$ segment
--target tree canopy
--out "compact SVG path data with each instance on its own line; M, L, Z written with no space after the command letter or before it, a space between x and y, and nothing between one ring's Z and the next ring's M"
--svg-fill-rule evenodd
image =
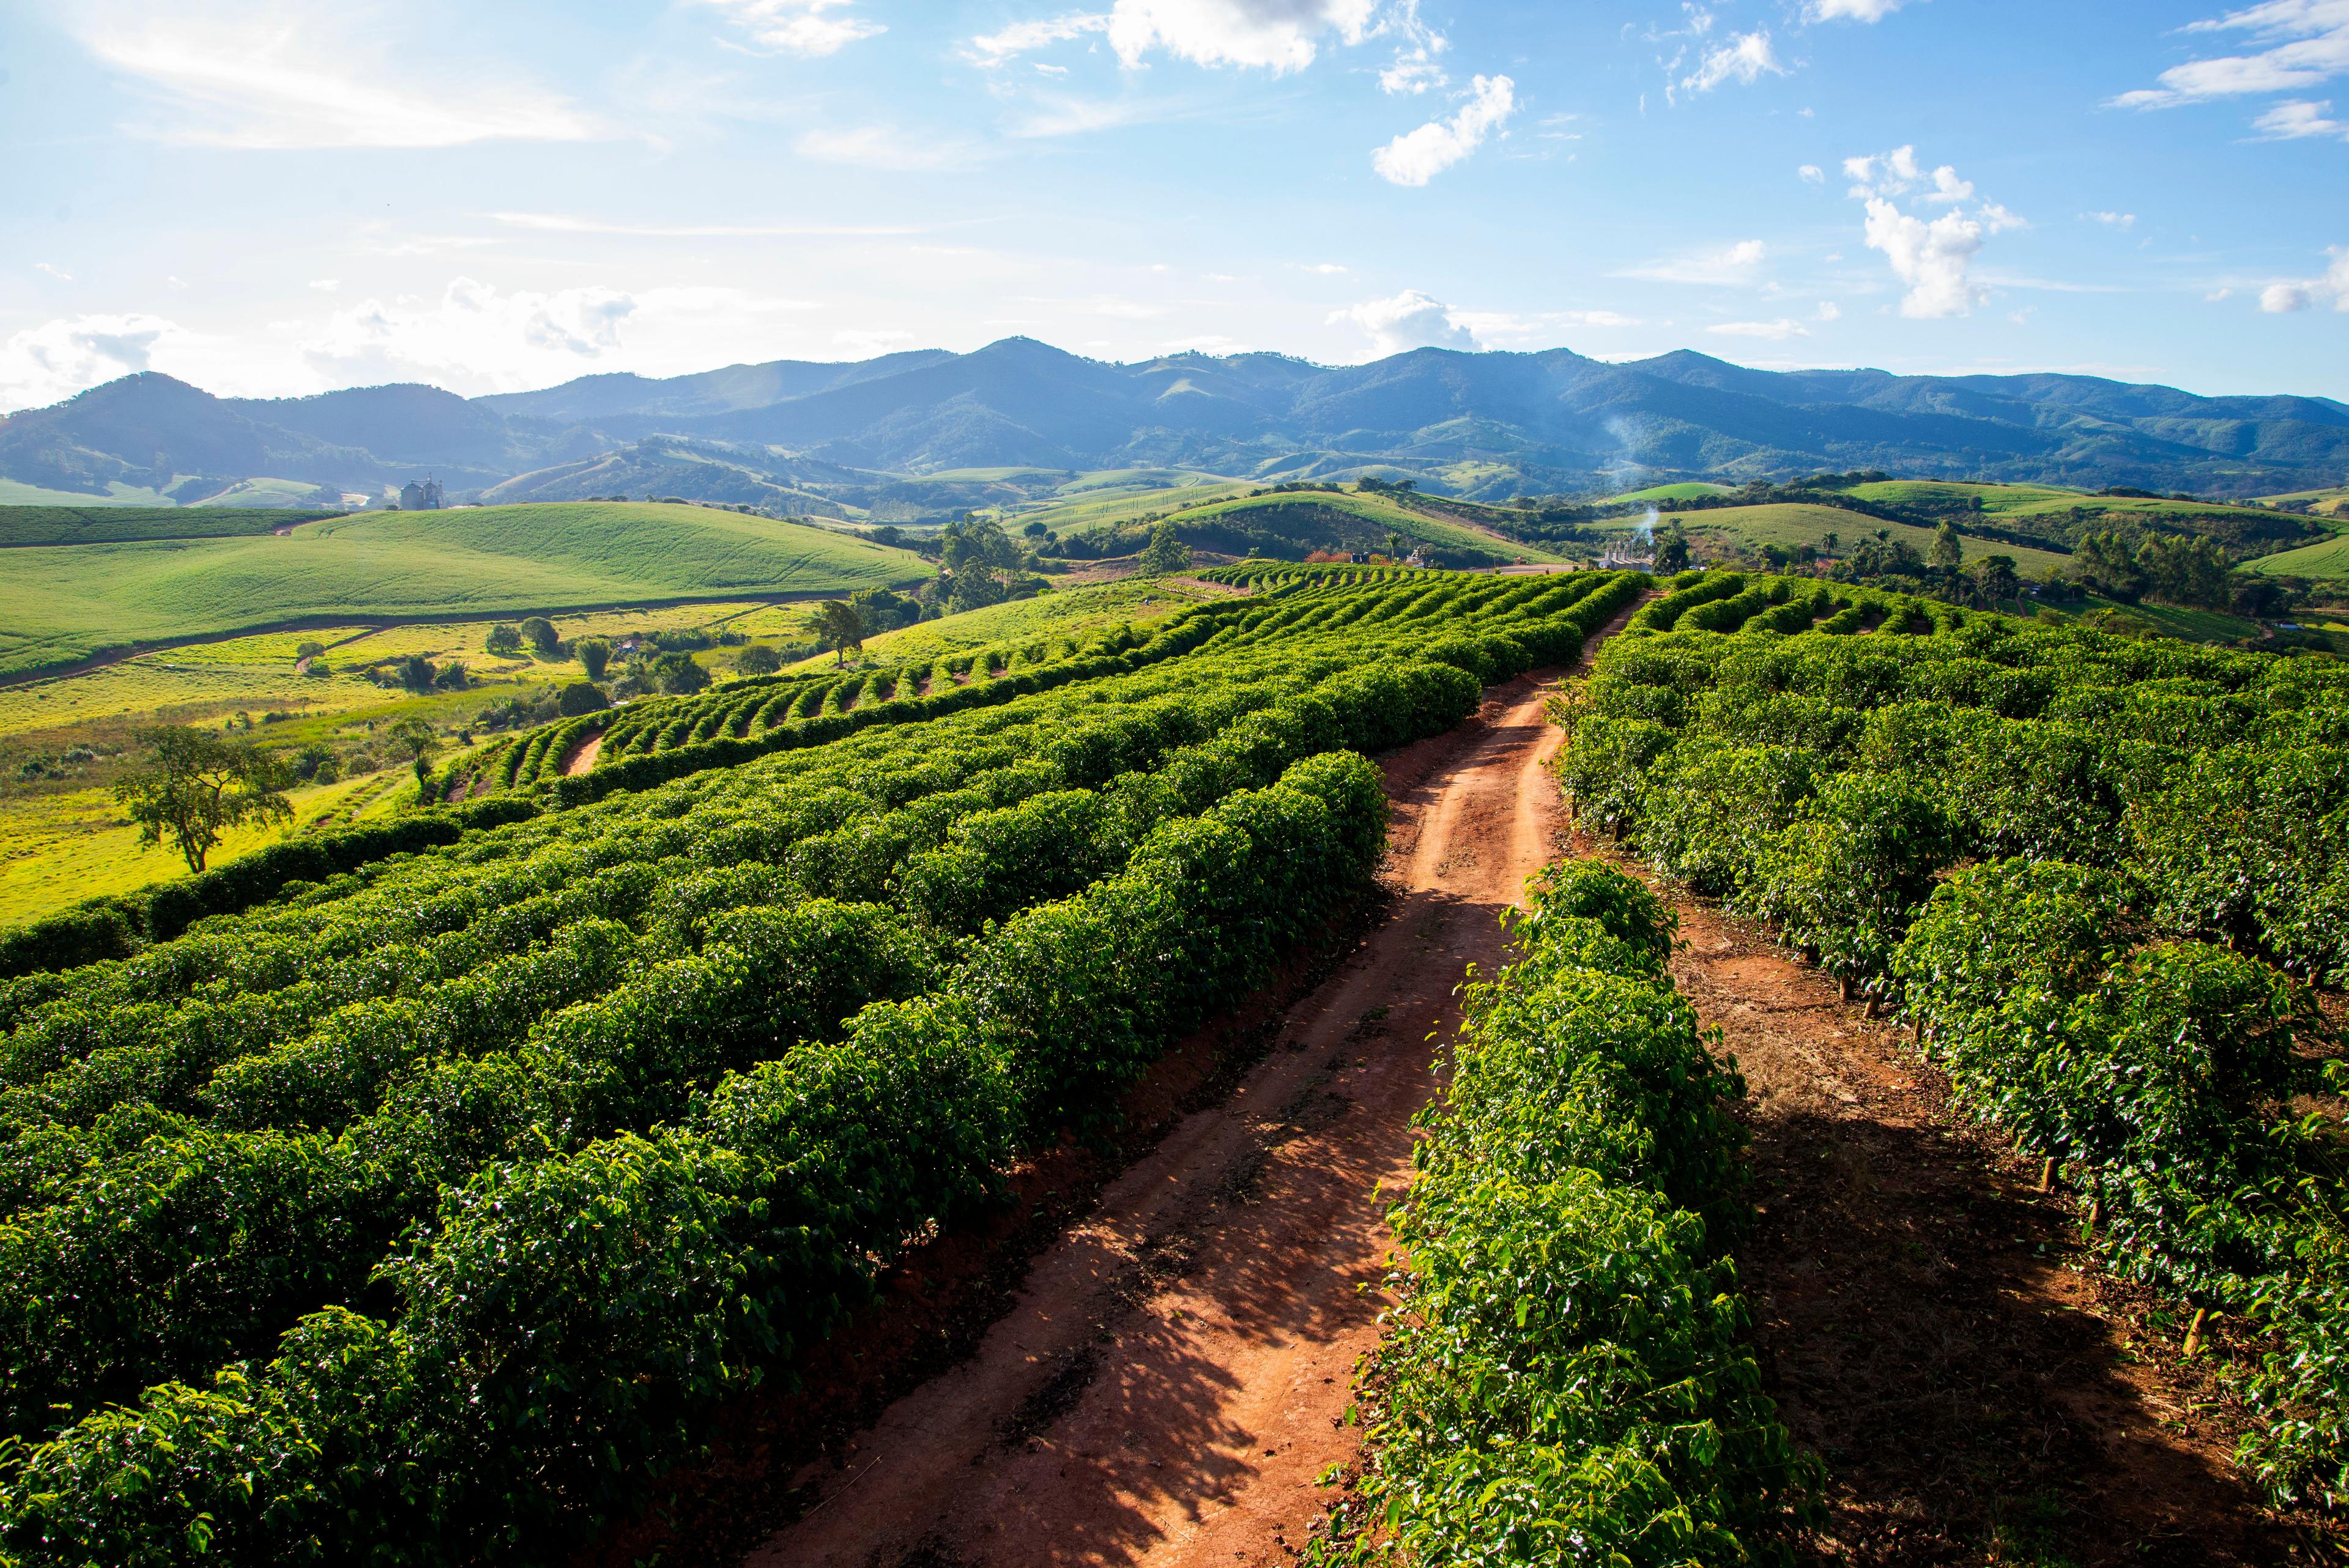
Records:
M140 826L142 847L170 841L184 857L191 872L203 872L210 854L227 829L249 824L290 821L295 814L284 793L295 783L291 769L280 757L245 742L233 742L211 731L185 726L165 726L139 732L140 743L153 749L150 761L119 782L113 793L131 821Z

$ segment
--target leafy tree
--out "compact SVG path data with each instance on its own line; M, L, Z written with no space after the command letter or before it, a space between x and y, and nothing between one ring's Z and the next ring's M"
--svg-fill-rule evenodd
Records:
M1975 582L1984 599L1993 606L2020 597L2022 586L2013 557L2003 554L1994 554L1980 558L1974 568Z
M340 761L333 750L325 744L315 742L303 748L294 755L290 766L294 777L305 783L327 784L337 782L341 776Z
M754 645L745 649L738 658L738 670L745 676L755 676L773 674L781 670L782 662L780 653L773 648L766 645Z
M276 754L190 726L165 726L139 732L140 743L153 748L150 762L117 783L114 796L140 829L142 847L171 840L193 872L203 872L210 853L226 829L248 824L290 821L295 814L284 793L295 781L292 770Z
M904 534L894 525L885 524L871 529L868 536L873 543L885 547L895 548L904 547Z
M416 718L407 718L393 724L386 733L386 738L395 751L409 757L411 761L420 793L429 785L429 761L440 750L440 741L437 732L428 722Z
M448 691L465 691L470 686L470 672L463 661L453 659L440 669L433 680L434 689Z
M1141 554L1138 566L1143 576L1160 576L1186 569L1192 563L1191 546L1183 542L1174 524L1161 521L1153 530L1149 544Z
M857 611L868 635L915 624L921 618L922 607L917 600L885 588L876 587L861 590L852 596L849 602Z
M614 649L607 639L599 638L585 638L574 644L574 655L590 682L603 680Z
M1675 574L1688 569L1691 559L1690 546L1685 532L1676 520L1666 525L1655 537L1654 568L1660 574Z
M1928 552L1928 563L1938 572L1947 575L1954 575L1961 568L1963 557L1962 546L1955 527L1945 519L1936 526L1933 539Z
M556 631L551 621L543 617L531 617L521 625L520 634L540 657L554 658L560 647Z
M563 688L557 702L558 713L564 717L573 717L605 710L610 706L609 698L601 687L592 682L582 680L569 683Z
M406 657L398 668L398 678L402 685L409 690L420 692L431 690L439 670L432 661L419 653Z
M650 676L665 694L686 695L703 690L711 682L709 671L688 652L677 651L664 654L649 663Z
M523 644L522 635L515 626L502 623L492 628L485 641L485 649L495 657L509 658L520 655Z
M1824 535L1822 544L1826 552L1832 554L1839 547L1840 540L1839 534L1835 531L1828 531Z
M325 645L315 639L305 639L297 645L295 655L297 660L314 659L325 653Z
M836 651L836 664L844 665L846 652L853 649L861 652L866 629L861 614L849 601L826 599L816 607L815 628L820 643L831 645Z

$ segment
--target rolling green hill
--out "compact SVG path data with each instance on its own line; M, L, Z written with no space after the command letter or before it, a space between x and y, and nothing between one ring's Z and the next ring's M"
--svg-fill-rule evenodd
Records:
M1655 485L1607 497L1599 504L1612 504L1627 503L1688 500L1708 495L1726 493L1729 487L1704 482L1684 482Z
M275 508L5 505L0 504L0 546L99 544L152 540L266 535L285 528L342 514Z
M657 599L814 593L916 583L930 572L916 556L817 529L709 508L644 504L568 503L416 513L367 514L308 524L285 536L33 546L9 552L0 587L0 674L71 662L109 648L255 628L297 618L478 616Z
M1168 518L1193 546L1240 556L1255 551L1284 558L1300 558L1311 551L1336 545L1351 550L1383 549L1390 531L1430 547L1444 566L1462 567L1497 565L1521 560L1548 562L1565 558L1537 545L1521 544L1461 523L1438 519L1379 494L1299 490L1236 497L1169 512ZM1102 556L1128 553L1146 541L1143 528L1102 526L1078 535L1079 540Z
M1824 551L1826 534L1837 534L1840 550L1847 552L1855 541L1881 528L1923 553L1929 548L1934 536L1931 529L1879 520L1837 508L1819 505L1782 504L1718 509L1676 514L1675 518L1692 537L1714 536L1738 539L1757 546L1775 543L1790 547L1806 543ZM2019 572L2027 576L2065 562L2062 555L1998 541L1961 536L1964 559L1969 563L1993 553L2012 556Z

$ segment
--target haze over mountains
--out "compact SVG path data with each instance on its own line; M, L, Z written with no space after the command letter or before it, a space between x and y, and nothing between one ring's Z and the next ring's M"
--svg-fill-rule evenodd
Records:
M1476 498L1583 491L1663 475L1738 480L1831 469L2246 495L2340 483L2349 469L2349 405L2319 397L2221 397L2067 375L1903 377L1875 370L1754 371L1688 351L1613 365L1561 349L1526 354L1419 349L1361 366L1330 368L1272 354L1179 355L1132 365L1092 361L1022 337L967 353L904 352L856 363L774 362L660 379L621 374L585 377L543 390L467 399L429 386L395 384L288 400L222 400L160 373L137 374L0 421L0 477L58 492L161 493L190 503L256 477L373 493L429 469L459 497L515 500L652 493L818 512L865 502L898 477L970 468L1185 468L1260 480L1343 477L1369 472Z

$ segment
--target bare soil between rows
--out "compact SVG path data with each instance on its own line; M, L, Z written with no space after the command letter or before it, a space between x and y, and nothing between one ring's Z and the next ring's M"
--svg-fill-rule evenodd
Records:
M2339 1524L2270 1511L2230 1459L2244 1415L2224 1392L2219 1364L2255 1353L2238 1325L2217 1319L2207 1355L2183 1359L2184 1314L2176 1304L2106 1275L2083 1242L2079 1208L2061 1191L2039 1192L2040 1164L1952 1105L1947 1080L1897 1033L1749 922L1660 885L1678 908L1685 947L1673 964L1676 981L1746 1076L1755 1222L1738 1256L1764 1382L1797 1441L1826 1461L1828 1520L1804 1552L1815 1562L1862 1565L1969 1563L2251 1565L2349 1562ZM1597 844L1582 845L1654 883L1652 874Z

